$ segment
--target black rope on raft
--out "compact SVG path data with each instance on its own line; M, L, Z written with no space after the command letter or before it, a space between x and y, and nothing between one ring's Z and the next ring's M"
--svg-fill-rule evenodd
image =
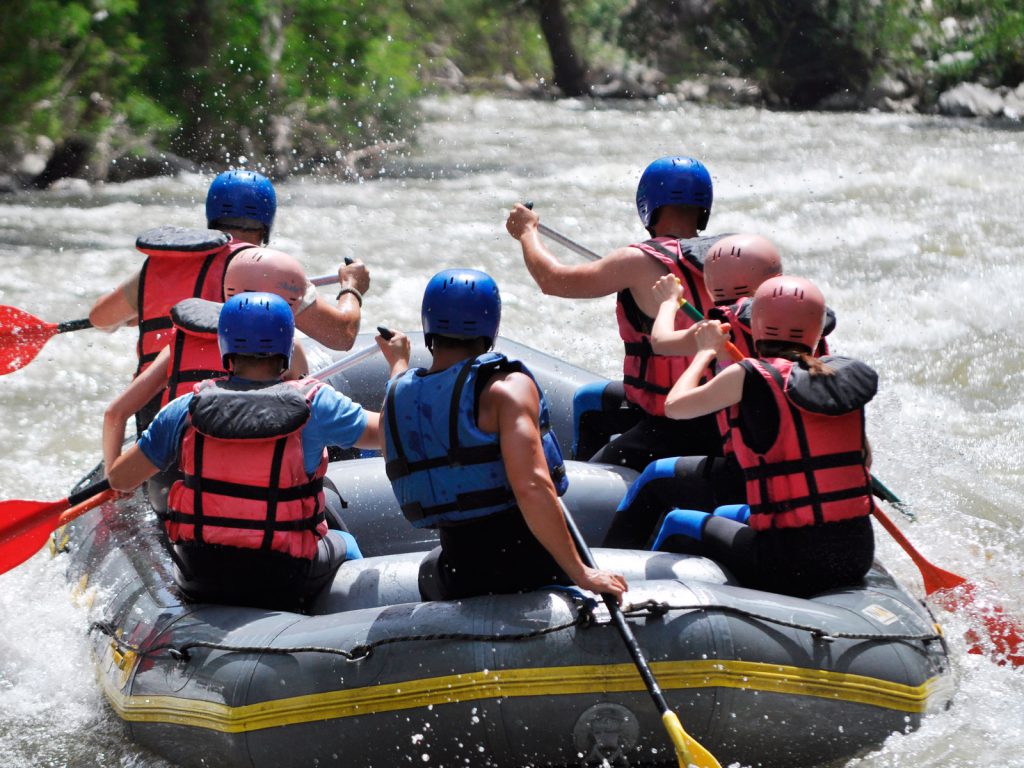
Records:
M95 622L90 627L90 632L96 631L108 636L120 651L133 653L140 656L152 656L164 652L178 661L189 661L190 651L197 648L243 653L288 655L300 653L316 653L340 656L349 661L358 661L369 657L376 648L397 643L436 641L440 640L478 642L519 642L563 631L575 627L585 628L595 623L593 612L597 605L596 600L588 599L580 604L576 616L570 621L527 632L508 634L436 633L423 635L390 637L355 646L349 650L322 646L295 646L279 647L234 645L207 641L191 641L180 644L160 644L144 647L126 642L118 636L116 627L108 622Z
M315 653L339 656L353 662L368 658L378 647L409 642L454 641L479 642L520 642L567 630L574 627L585 628L609 622L598 622L594 614L597 604L596 600L589 598L579 602L576 616L570 621L527 632L507 634L447 633L389 637L354 646L350 650L321 646L293 646L279 647L234 645L207 641L191 641L180 644L166 643L143 647L126 642L119 637L117 628L111 622L94 622L89 629L109 636L118 649L142 656L152 656L164 652L172 658L184 662L191 658L190 651L199 648L237 653L291 655L301 653ZM942 640L938 633L865 633L837 632L729 606L692 604L674 604L648 600L643 602L627 604L622 609L623 614L629 617L661 618L672 611L718 612L756 620L809 633L814 640L830 642L839 639L881 641L904 641L928 643Z
M628 616L648 616L652 618L659 618L671 611L686 611L697 610L707 612L714 611L729 614L808 632L815 639L828 641L840 639L892 641L915 641L926 642L941 641L941 636L936 633L869 633L835 632L818 627L778 618L731 606L717 605L710 606L704 605L676 604L648 600L641 603L630 604L623 607L623 613Z

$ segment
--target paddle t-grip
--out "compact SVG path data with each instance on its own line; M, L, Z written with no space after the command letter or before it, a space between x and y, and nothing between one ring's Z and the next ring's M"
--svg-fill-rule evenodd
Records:
M395 336L394 332L386 327L382 326L377 326L377 330L380 335L387 341L391 340Z

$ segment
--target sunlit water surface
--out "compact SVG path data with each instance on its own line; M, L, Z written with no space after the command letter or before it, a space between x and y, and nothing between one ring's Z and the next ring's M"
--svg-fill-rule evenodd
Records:
M866 359L881 373L881 391L869 409L869 431L875 447L875 473L918 511L918 523L899 522L928 559L949 570L993 583L1008 609L1024 616L1024 418L1019 377L1023 371L1024 243L1024 139L1016 129L916 116L769 113L748 109L664 108L455 98L423 104L428 120L416 149L393 162L388 179L355 185L300 179L281 184L274 244L299 256L310 274L328 273L347 254L368 263L374 281L364 306L365 326L417 327L420 294L430 273L450 265L484 268L499 279L504 301L503 333L612 377L621 361L611 298L573 302L543 297L526 273L518 245L503 232L504 211L517 199L532 198L546 223L599 251L643 239L632 199L643 165L659 155L689 153L704 159L715 180L715 203L709 231L757 231L779 243L788 272L806 275L822 286L839 319L834 351ZM131 744L102 699L91 670L84 609L74 606L59 563L43 555L0 577L0 752L5 766L165 766L164 762ZM197 176L8 198L0 202L0 301L52 321L83 317L94 299L142 264L131 244L142 229L165 224L199 226L207 178ZM133 330L107 335L90 331L55 337L29 366L0 380L0 498L57 499L98 459L102 409L131 377ZM952 646L958 689L955 708L930 718L918 732L893 736L882 749L851 763L859 768L1024 766L1024 674L963 653L961 618L942 614ZM880 531L880 557L920 595L920 579L912 562Z

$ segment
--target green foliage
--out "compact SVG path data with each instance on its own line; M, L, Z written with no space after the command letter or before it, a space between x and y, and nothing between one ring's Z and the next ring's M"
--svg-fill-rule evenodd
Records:
M7 4L0 19L0 110L0 141L7 149L26 136L41 134L60 140L77 133L97 133L109 125L121 94L127 91L144 62L139 39L132 30L135 0L31 0Z
M907 23L903 2L895 0L724 0L715 6L710 18L698 27L698 40L706 44L710 53L725 58L739 73L759 79L768 97L781 104L797 108L813 107L826 97L841 93L862 94L887 61L887 53L907 50L914 29Z
M937 35L938 41L931 48L930 53L937 62L936 73L940 79L940 88L962 80L981 80L993 85L1015 86L1024 81L1024 0L936 0L932 18L936 25L944 18L957 21L948 34Z
M426 71L443 76L443 60L449 60L462 72L470 76L490 78L509 73L520 79L544 76L550 72L550 57L538 28L536 11L522 2L510 0L424 0L408 4L408 13L416 31L417 42L427 53Z
M153 0L22 0L6 4L0 18L0 149L12 149L40 133L54 139L103 137L106 145L131 147L143 135L188 157L224 164L246 154L254 164L272 164L282 171L281 159L312 160L375 142L403 138L414 128L410 106L421 87L416 74L422 50L400 0Z

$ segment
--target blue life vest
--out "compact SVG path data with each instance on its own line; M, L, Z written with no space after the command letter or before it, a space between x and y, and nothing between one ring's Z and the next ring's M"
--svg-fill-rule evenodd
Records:
M385 447L386 471L404 515L416 528L446 526L506 511L515 507L516 502L501 456L498 435L482 431L477 424L479 390L498 372L522 372L537 380L521 362L508 360L504 355L489 352L434 374L423 369L410 370L388 383L385 405ZM561 450L554 434L550 430L550 416L545 398L538 384L540 399L539 424L544 452L558 495L564 494L568 486Z

